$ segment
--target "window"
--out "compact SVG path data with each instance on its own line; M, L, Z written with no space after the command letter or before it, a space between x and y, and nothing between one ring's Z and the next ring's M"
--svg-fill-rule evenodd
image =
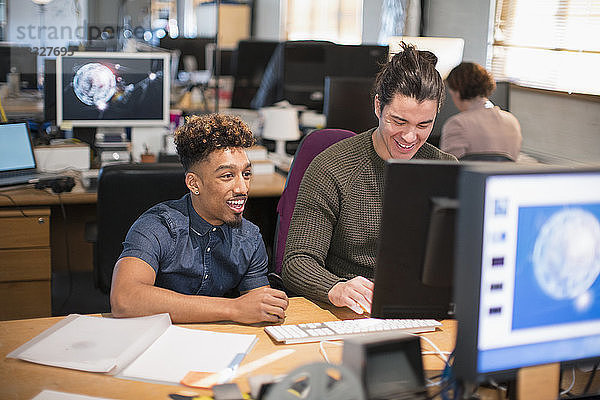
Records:
M507 79L523 86L568 92L600 95L600 2L596 0L497 0L494 27L494 39L492 57L492 71L497 79Z
M343 44L360 44L362 36L362 16L363 0L288 0L287 5L287 14L286 35L288 40L326 40Z

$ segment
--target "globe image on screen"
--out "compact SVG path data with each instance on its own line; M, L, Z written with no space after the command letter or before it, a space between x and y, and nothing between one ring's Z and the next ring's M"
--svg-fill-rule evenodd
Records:
M78 69L73 79L73 88L75 93L79 100L88 105L97 107L102 110L105 109L108 102L112 97L116 90L116 78L112 71L107 67L99 63L87 63Z
M596 280L600 272L600 224L598 220L593 214L582 209L573 208L559 211L552 215L544 224L540 230L535 242L532 259L535 277L539 285L548 296L558 300L566 299L587 298L586 292Z

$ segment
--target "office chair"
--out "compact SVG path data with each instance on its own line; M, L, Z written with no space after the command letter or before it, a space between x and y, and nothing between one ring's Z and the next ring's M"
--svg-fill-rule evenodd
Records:
M511 157L504 153L485 152L487 153L468 153L459 158L459 160L464 161L480 161L501 162L512 162L516 161L511 158Z
M188 192L184 179L185 175L183 167L179 164L116 164L103 167L99 173L98 184L97 213L97 229L96 242L94 248L94 278L96 287L108 294L110 290L113 268L122 250L122 243L131 225L141 214L155 204L166 200L177 199Z
M333 144L343 139L351 137L357 134L349 130L337 129L323 129L314 131L303 138L298 147L287 177L285 187L277 206L277 221L274 245L275 253L272 271L277 275L281 274L282 264L289 227L294 209L299 188L304 173L315 156ZM273 280L271 282L273 286Z

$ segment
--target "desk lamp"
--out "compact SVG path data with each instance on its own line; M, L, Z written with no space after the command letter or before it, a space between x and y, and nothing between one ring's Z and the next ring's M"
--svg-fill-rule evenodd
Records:
M285 145L286 141L292 141L299 140L301 136L299 126L298 112L295 108L289 107L272 106L261 108L259 112L263 119L262 138L275 141L276 145L275 151L275 155L283 159L289 158L285 150Z

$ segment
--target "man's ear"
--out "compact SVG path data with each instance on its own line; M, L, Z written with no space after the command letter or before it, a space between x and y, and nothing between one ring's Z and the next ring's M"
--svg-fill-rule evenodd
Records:
M374 100L374 110L375 114L378 119L380 118L380 114L381 110L380 105L380 101L378 95L375 95Z
M193 172L187 172L185 176L185 181L186 185L191 192L196 195L198 195L199 194L202 187L202 179L200 176Z

